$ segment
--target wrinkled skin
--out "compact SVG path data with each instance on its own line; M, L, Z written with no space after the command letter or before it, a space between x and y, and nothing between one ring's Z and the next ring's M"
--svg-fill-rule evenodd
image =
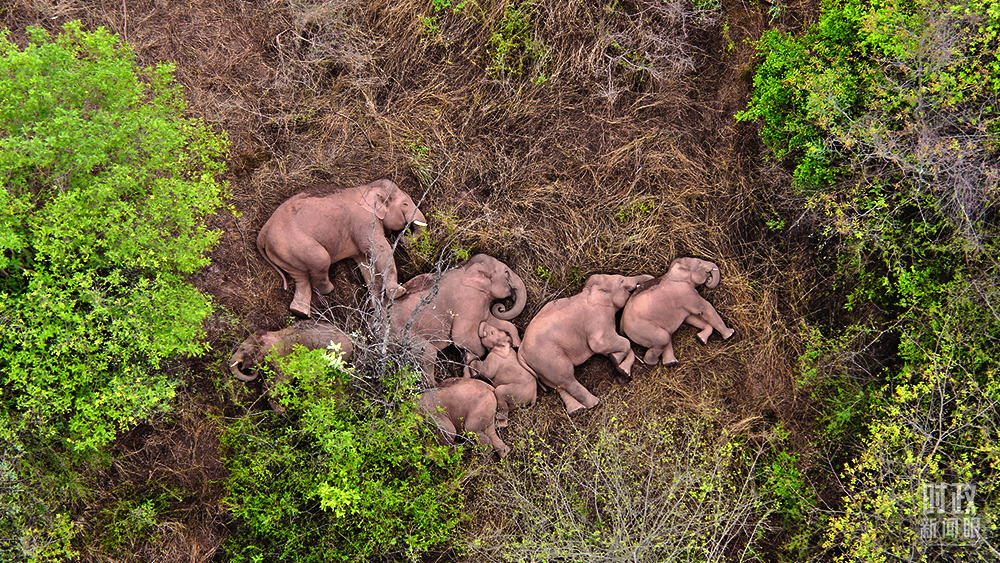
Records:
M439 352L452 343L465 353L464 364L484 355L486 351L479 337L479 326L483 321L514 336L514 346L520 343L516 327L509 321L521 313L526 303L526 294L524 282L503 263L490 256L480 254L472 257L458 266L440 274L430 273L414 277L404 284L406 295L394 301L390 311L391 329L394 336L410 344L419 353L424 387L434 386L435 361ZM510 311L506 311L502 304L492 302L513 297L514 303Z
M610 358L619 372L628 376L635 359L629 340L617 334L615 315L626 303L638 284L653 278L647 275L628 277L617 275L596 274L588 278L583 289L579 294L547 303L528 325L518 352L518 360L535 375L541 383L557 390L570 415L598 405L600 400L575 379L574 369L595 354L603 354Z
M684 322L700 330L697 337L705 345L715 329L727 341L735 332L726 326L714 307L698 293L697 286L704 284L708 288L715 288L721 280L720 271L714 263L694 258L679 258L672 262L666 274L639 287L624 308L621 321L621 328L631 341L648 348L642 361L647 364L655 364L661 361L667 367L678 363L673 351L672 335Z
M269 355L278 358L284 357L291 353L295 345L300 345L307 349L327 349L331 343L339 343L343 360L348 361L353 354L353 344L348 335L332 324L311 320L303 320L295 323L291 326L277 331L257 331L243 342L230 359L230 369L233 375L243 381L251 381L257 378L256 374L245 373L261 362ZM276 376L276 381L269 383L269 388L284 379L280 371ZM280 413L283 409L277 402L271 401L272 408Z
M264 258L279 273L284 289L288 289L284 271L294 279L294 295L290 308L296 314L307 317L311 315L311 290L325 295L334 289L328 275L331 265L341 260L352 259L358 263L367 284L372 291L384 291L391 297L401 296L391 245L386 238L386 232L403 230L412 224L416 232L426 226L426 219L409 196L390 180L382 179L363 186L338 190L330 185L319 185L291 197L278 207L261 229L257 239L258 250Z
M502 459L511 449L497 436L495 419L497 403L493 387L480 380L460 378L452 378L443 381L439 387L427 390L420 395L419 402L421 412L435 420L443 435L442 441L447 444L454 444L456 436L462 432L474 432L482 444L491 445Z
M479 376L488 380L494 387L497 403L497 426L503 428L507 426L509 409L516 406L532 406L537 400L537 379L521 365L517 358L517 352L513 349L511 335L484 322L480 327L480 339L489 352L485 360L473 360L469 366Z

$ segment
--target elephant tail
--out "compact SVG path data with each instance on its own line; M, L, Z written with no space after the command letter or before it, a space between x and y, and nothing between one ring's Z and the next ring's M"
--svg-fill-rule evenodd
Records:
M282 282L282 289L287 291L288 287L287 280L284 273L273 261L268 255L265 247L261 243L260 239L258 236L257 246L261 255L264 259L278 274Z

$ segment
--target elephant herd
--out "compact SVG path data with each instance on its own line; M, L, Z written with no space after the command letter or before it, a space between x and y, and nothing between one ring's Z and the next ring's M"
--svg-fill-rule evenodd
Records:
M607 356L620 374L629 375L635 359L632 343L648 348L642 361L647 364L676 365L671 336L684 322L695 327L703 344L715 330L727 341L733 334L710 303L701 297L696 286L715 287L721 280L717 265L697 258L676 258L662 277L595 274L587 278L581 293L547 303L529 322L522 337L511 320L520 315L528 301L524 281L505 264L481 253L446 271L421 274L400 285L386 232L424 229L427 220L410 197L391 181L383 178L361 187L342 189L323 184L294 195L279 206L261 229L256 242L261 255L278 273L287 290L286 272L294 280L294 296L289 309L302 317L311 317L311 291L323 294L333 291L328 269L337 261L351 258L358 263L371 292L388 300L389 331L419 357L423 391L418 399L423 412L434 419L449 444L463 431L475 433L483 443L492 445L502 458L509 450L495 430L506 426L510 408L534 405L539 387L556 390L570 415L595 407L600 400L575 379L575 368L597 353ZM331 341L339 343L346 360L353 348L349 336L331 324L308 319L280 331L257 332L241 345L229 363L234 376L247 382L255 377L244 373L268 354L284 356L297 344L310 348L326 348ZM439 351L454 345L463 355L463 376L437 381L434 369ZM616 316L620 310L622 336L616 328ZM509 311L500 301L514 299Z

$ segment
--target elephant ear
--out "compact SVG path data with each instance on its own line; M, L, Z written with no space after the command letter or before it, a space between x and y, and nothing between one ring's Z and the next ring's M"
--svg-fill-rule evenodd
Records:
M474 288L488 294L491 288L492 281L485 265L476 263L465 266L462 281L463 285Z
M613 287L601 279L592 279L586 284L585 290L587 293L587 304L593 307L614 307L613 294Z
M362 206L370 212L373 212L375 217L380 221L384 220L387 214L393 193L393 187L376 183L367 187L364 192Z

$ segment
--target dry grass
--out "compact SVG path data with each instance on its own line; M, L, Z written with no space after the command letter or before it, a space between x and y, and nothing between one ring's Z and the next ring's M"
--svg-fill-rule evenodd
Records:
M422 272L449 247L491 254L510 265L527 283L530 304L516 322L522 329L547 300L577 292L592 273L662 274L672 259L687 254L713 260L723 269L722 285L704 293L740 338L700 346L689 328L676 335L678 368L639 367L632 382L613 381L607 361L598 357L578 369L579 379L605 401L597 411L622 418L684 416L710 420L720 428L754 436L766 411L804 434L810 430L804 403L792 384L799 343L798 320L824 301L807 246L792 227L773 233L763 223L783 211L782 202L771 200L782 173L763 162L753 129L733 123L732 114L745 104L754 50L743 40L757 38L770 19L761 6L727 0L720 11L695 13L687 2L535 0L530 9L534 24L511 52L523 71L490 70L493 32L503 24L507 2L469 2L462 11L434 11L431 1L194 0L182 4L157 0L88 3L20 0L4 14L17 39L27 23L53 28L70 17L116 32L132 44L142 64L173 60L193 112L226 131L232 142L230 161L231 205L240 215L219 214L212 224L223 232L212 265L196 279L235 323L211 327L210 337L219 358L253 330L285 327L291 295L256 252L255 235L279 202L317 181L353 186L386 176L424 203L438 252L429 259L404 244L395 255L402 280ZM201 491L179 505L204 513L207 532L188 524L162 535L163 560L187 560L186 552L208 553L225 538L214 493ZM505 440L516 444L529 428L543 439L560 440L568 425L600 424L599 412L568 421L555 394L543 394L536 408L513 411ZM326 302L364 308L360 276L351 265L339 264L331 275L337 289ZM173 432L198 434L203 422L170 429L161 447L217 460L218 452L192 451ZM780 21L793 27L815 12L817 1L788 2ZM157 472L161 462L121 450L135 467ZM469 508L487 519L493 509L472 500ZM229 378L224 370L206 372L204 378ZM182 419L201 416L182 403ZM436 30L420 18L435 18Z

